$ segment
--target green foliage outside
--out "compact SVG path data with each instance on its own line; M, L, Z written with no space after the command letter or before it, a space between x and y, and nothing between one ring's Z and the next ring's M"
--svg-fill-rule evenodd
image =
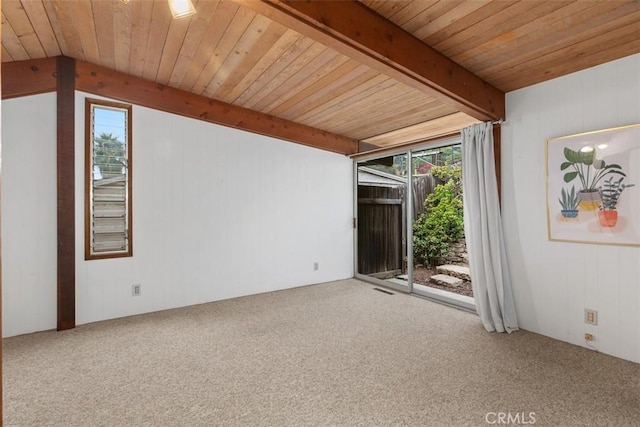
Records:
M101 133L94 141L94 164L98 166L104 177L108 176L121 175L123 166L126 166L126 155L124 143L118 139L118 137L111 134Z
M462 187L462 166L450 166L446 164L442 166L432 167L431 174L443 183L436 186L434 192L428 196L425 202L425 212L418 217L414 224L413 231L413 237L414 259L423 264L433 266L440 262L448 253L450 244L458 241L464 234Z

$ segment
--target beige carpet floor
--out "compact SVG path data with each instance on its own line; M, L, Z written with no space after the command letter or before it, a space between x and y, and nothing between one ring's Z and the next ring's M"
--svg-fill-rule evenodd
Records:
M504 413L502 420L538 426L640 426L640 366L521 330L511 335L486 333L475 315L404 294L388 295L374 290L374 286L354 280L346 280L80 326L71 331L39 333L4 339L5 426L468 426L498 425L500 413Z

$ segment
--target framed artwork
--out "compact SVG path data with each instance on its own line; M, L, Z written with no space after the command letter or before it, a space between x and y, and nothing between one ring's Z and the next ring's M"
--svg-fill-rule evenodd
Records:
M547 165L547 214L548 234L549 240L560 241L620 245L640 246L640 124L549 139L546 141Z

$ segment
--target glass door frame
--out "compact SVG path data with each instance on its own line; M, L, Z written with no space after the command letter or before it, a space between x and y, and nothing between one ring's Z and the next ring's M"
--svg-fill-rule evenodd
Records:
M408 254L413 250L412 243L413 236L412 231L408 228L408 224L406 220L408 216L406 212L409 212L412 207L411 202L412 196L406 196L405 209L405 216L402 220L405 227L407 227L406 241L406 253L402 255L407 256L407 270L408 278L407 282L408 286L405 286L364 274L359 273L358 256L359 258L358 237L358 185L359 181L358 176L358 167L359 163L393 156L399 156L403 155L407 156L407 167L410 167L410 161L409 152L405 149L399 149L377 154L373 153L354 159L353 174L353 193L354 231L353 235L354 241L354 277L372 284L392 289L399 292L408 293L412 293L412 258ZM407 173L407 187L408 189L411 181L410 173ZM410 193L406 190L405 193Z
M396 149L379 150L369 153L363 153L352 156L354 162L353 171L353 204L355 225L354 230L354 277L372 284L392 289L401 292L414 294L432 300L459 308L475 312L475 303L470 302L467 298L459 298L454 294L447 292L429 289L425 286L414 287L413 276L414 271L413 248L413 191L413 154L417 152L444 147L461 143L461 136L453 136L422 143L417 143L407 147L400 147ZM405 218L402 219L406 224L406 232L407 282L407 286L397 285L391 282L358 273L358 231L357 227L358 217L358 169L359 163L396 155L407 155L407 181Z

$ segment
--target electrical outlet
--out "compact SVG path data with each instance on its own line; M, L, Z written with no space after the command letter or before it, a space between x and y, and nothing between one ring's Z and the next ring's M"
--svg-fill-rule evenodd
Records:
M585 309L585 323L588 324L596 326L597 324L597 311L590 309Z
M585 341L590 342L594 341L595 340L595 336L594 335L589 333L585 333L584 337Z
M318 271L319 269L319 262L314 262L313 265L313 269L314 271Z
M133 284L132 287L132 296L140 296L141 294L141 285L139 284Z

